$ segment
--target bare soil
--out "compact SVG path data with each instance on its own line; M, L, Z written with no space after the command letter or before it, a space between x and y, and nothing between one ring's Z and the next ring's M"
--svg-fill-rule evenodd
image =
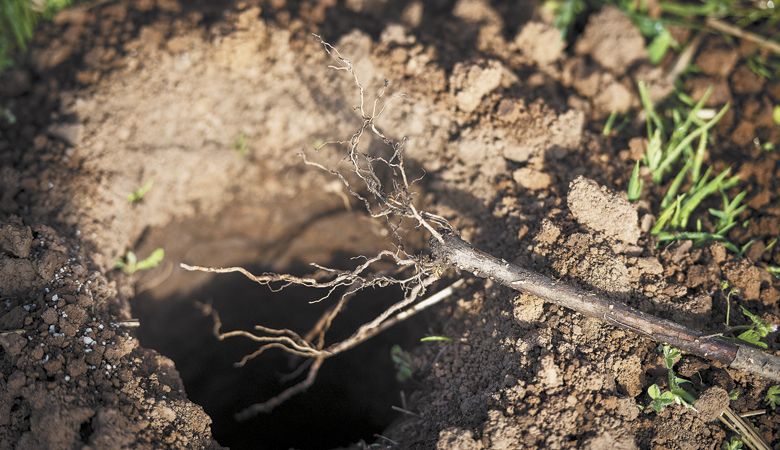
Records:
M404 93L379 123L393 138L407 137L410 163L422 179L421 203L450 220L463 237L485 251L705 331L720 332L725 315L724 279L741 289L738 301L771 322L780 323L780 283L756 264L780 264L780 249L763 250L780 234L779 157L756 146L753 138L780 143L780 128L771 122L771 107L780 101L780 84L755 76L745 62L757 49L707 34L694 61L702 71L683 80L695 97L713 83L712 106L733 102L708 157L718 169L731 164L748 193L750 224L729 235L737 242L757 241L741 259L717 243L698 249L686 241L659 248L649 236L650 203L628 204L622 193L643 141L601 136L604 116L638 107L634 81L645 79L658 99L671 91L663 70L648 63L638 30L615 9L596 13L569 49L534 4L496 5L486 1L202 2L120 1L70 8L42 27L27 62L1 76L0 102L16 119L0 124L0 448L361 448L373 442L379 448L719 448L729 433L715 418L725 390L743 392L730 406L742 412L761 408L768 381L685 356L678 368L702 402L699 413L674 406L657 414L641 411L649 384L666 382L663 362L653 341L475 278L431 314L413 320L327 363L313 389L273 413L242 424L232 414L277 393L297 361L271 352L239 369L231 365L254 347L248 342L216 340L198 303L212 303L230 328L248 328L257 323L306 329L327 304L309 305L313 294L298 289L275 294L235 277L182 272L178 262L304 273L309 262L346 267L354 256L387 246L382 227L368 219L329 175L303 166L298 152L321 141L346 138L359 122L351 108L358 101L350 79L327 68L327 59L311 33L319 33L353 61L362 80L372 93L389 79L392 92ZM361 296L334 331L345 335L399 295L390 289ZM167 259L156 269L128 277L113 265L130 248L142 257L163 246ZM413 379L397 382L389 351L396 343L412 353ZM780 445L780 420L771 411L750 419L767 442ZM149 180L154 184L140 203L129 203L126 196ZM454 342L418 344L425 335L448 335ZM335 165L340 155L323 151L321 160ZM777 332L768 337L770 348L780 348Z

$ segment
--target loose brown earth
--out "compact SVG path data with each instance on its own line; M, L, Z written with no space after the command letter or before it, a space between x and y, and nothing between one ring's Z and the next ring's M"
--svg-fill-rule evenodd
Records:
M351 205L334 179L303 166L297 153L321 140L345 138L356 127L356 92L347 76L327 69L327 59L310 33L320 33L354 61L358 73L371 93L389 79L392 91L407 94L389 108L380 125L395 138L407 135L410 164L424 176L421 202L449 219L464 238L487 251L706 331L719 332L726 309L719 285L724 278L741 289L739 301L768 320L780 323L780 285L756 263L780 264L780 250L763 251L780 232L779 154L760 151L752 138L780 143L780 128L772 124L770 108L780 100L780 85L755 76L744 63L756 48L707 35L695 60L701 71L684 82L694 94L714 83L713 107L732 101L709 156L717 168L732 164L748 189L750 227L732 232L735 241L758 240L743 259L716 245L695 249L687 241L658 249L648 236L650 203L631 206L619 196L644 143L600 136L604 116L636 107L635 79L646 79L659 99L671 89L662 70L648 64L641 36L626 18L612 9L596 14L570 50L530 3L496 7L479 0L420 2L347 1L240 3L236 5L147 0L113 2L67 10L43 27L27 63L3 76L0 103L16 116L16 123L0 122L0 345L0 448L317 448L347 446L360 440L396 448L719 448L728 432L714 419L719 390L744 392L731 406L736 412L761 408L768 381L685 356L678 367L702 400L699 413L672 406L658 414L642 412L646 387L666 379L656 343L469 276L469 286L435 311L327 363L316 386L272 414L243 424L232 421L233 412L278 393L296 360L270 353L238 370L230 364L254 348L249 342L216 340L195 302L212 302L224 316L226 328L248 328L257 323L306 329L325 305L308 305L312 292L273 294L235 278L181 272L177 263L248 266L254 269L302 271L309 261L346 267L350 257L385 246L382 230ZM397 296L393 291L367 293L334 332L345 335ZM159 268L130 277L112 267L129 248L143 256L162 246L168 255ZM414 377L401 385L395 380L389 349L395 343L413 352ZM780 443L780 420L771 412L751 419L767 442ZM125 196L150 179L155 184L140 204L130 204ZM454 343L415 345L419 338L431 334L453 337ZM234 150L241 135L246 137L248 155ZM339 155L326 152L319 156L333 164ZM130 318L140 318L138 330L125 326ZM777 333L768 336L772 349L780 344ZM395 413L393 404L414 414Z

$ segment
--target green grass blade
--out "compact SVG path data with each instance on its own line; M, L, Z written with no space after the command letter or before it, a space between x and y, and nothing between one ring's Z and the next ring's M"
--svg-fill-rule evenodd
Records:
M701 135L697 149L693 159L693 165L691 173L691 182L696 183L699 179L701 173L701 169L706 151L706 147L708 136L708 132L706 131Z
M689 159L684 166L676 176L672 182L667 190L667 192L662 201L661 206L662 209L670 205L671 203L676 197L684 181L686 175L692 166L692 162Z
M682 228L686 227L690 216L693 212L705 198L719 190L722 186L725 179L729 174L731 169L727 168L711 181L695 191L682 203L679 220L678 227Z
M659 170L662 172L668 171L670 165L674 163L686 147L690 146L694 139L700 136L714 126L725 114L729 107L727 103L716 115L702 126L693 131L684 138L672 149L667 153L664 159L659 166Z
M628 184L627 195L629 201L634 202L638 200L641 196L643 188L643 181L640 177L640 163L641 162L637 161L632 172L631 177Z

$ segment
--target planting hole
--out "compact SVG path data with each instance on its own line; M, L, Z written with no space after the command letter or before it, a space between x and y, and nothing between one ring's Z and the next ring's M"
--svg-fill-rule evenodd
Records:
M280 271L302 275L310 272L308 261L345 269L354 265L351 256L376 253L381 236L373 234L370 220L355 213L336 209L288 222L276 217L283 208L255 209L233 207L212 220L189 220L148 231L137 247L141 256L160 246L166 249L166 260L158 267L139 275L136 298L132 301L133 315L141 320L138 334L141 344L174 360L190 399L203 407L213 420L212 429L218 443L233 448L333 448L364 440L373 442L397 415L390 406L400 405L400 389L390 355L392 345L411 348L426 331L423 316L406 321L345 353L325 361L313 386L270 412L239 423L232 415L251 404L266 401L305 376L305 371L293 381L280 380L304 361L277 350L268 351L239 369L233 364L258 347L258 343L240 337L220 341L213 335L213 320L201 312L197 302L212 304L223 320L223 330L252 330L256 324L306 333L335 299L309 304L323 292L294 286L276 293L237 274L211 274L187 272L178 267L179 262L212 266L242 266L254 273ZM395 288L364 290L335 321L327 342L346 339L357 327L370 320L401 298L401 292Z

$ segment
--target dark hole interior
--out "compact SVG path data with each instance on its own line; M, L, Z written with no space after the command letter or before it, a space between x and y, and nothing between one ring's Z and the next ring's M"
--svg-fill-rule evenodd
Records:
M314 449L344 446L360 441L373 442L398 414L390 407L400 404L400 389L389 351L395 343L409 349L425 334L425 318L421 317L406 321L349 351L325 361L315 383L307 392L294 397L273 411L245 422L237 422L232 416L248 405L269 399L292 384L279 379L300 365L303 360L272 349L240 369L233 364L257 348L257 343L239 337L218 342L212 332L213 322L196 307L197 302L211 303L221 316L224 330L251 330L255 324L288 328L305 334L334 299L315 304L308 303L323 294L311 289L292 287L276 293L237 274L210 275L186 273L177 267L179 262L227 265L242 265L255 273L269 271L269 265L259 265L256 261L234 260L260 250L252 248L257 228L250 232L225 229L224 213L219 225L200 220L174 224L148 233L139 246L139 255L157 246L166 246L166 267L160 267L143 275L138 285L139 292L133 302L133 313L141 322L138 334L141 344L171 358L181 374L189 398L203 407L213 420L212 431L219 444L236 449ZM338 239L328 239L329 230L336 236L349 239L349 227L360 227L360 220L347 216L320 220L308 227L317 232L296 231L295 246L318 257L318 262L340 267L352 266L351 254L333 250ZM359 325L371 319L400 298L401 292L393 287L365 291L352 300L347 310L334 323L329 342L349 336ZM304 274L306 253L276 258L289 261L283 270ZM194 261L192 248L197 245L207 245L208 251L197 252L211 261ZM328 253L320 246L300 245L300 240L327 241ZM230 253L227 257L219 256L220 251ZM326 253L330 260L321 260Z

